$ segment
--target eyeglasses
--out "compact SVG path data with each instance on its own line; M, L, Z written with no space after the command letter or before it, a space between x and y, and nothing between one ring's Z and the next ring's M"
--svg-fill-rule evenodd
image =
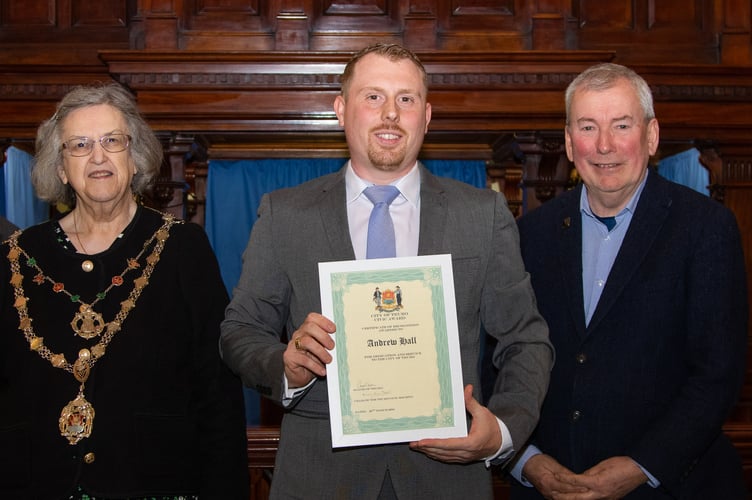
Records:
M104 150L111 153L115 153L123 151L130 145L131 136L124 134L115 133L104 135L97 140L92 139L85 137L80 137L68 140L63 143L62 148L68 150L71 156L80 157L89 155L92 151L95 143L98 142Z

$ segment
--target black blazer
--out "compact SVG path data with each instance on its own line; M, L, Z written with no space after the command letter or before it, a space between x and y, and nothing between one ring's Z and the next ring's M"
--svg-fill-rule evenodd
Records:
M247 499L249 484L241 382L222 364L218 351L219 327L228 298L214 257L203 229L193 223L173 225L161 257L139 299L87 379L84 395L96 412L91 436L72 446L58 431L58 418L63 407L76 396L79 385L71 374L55 367L31 350L20 328L9 274L8 243L0 247L0 483L0 499L66 499L79 484L92 496L108 498L185 495L201 495L202 499ZM141 207L122 237L103 253L88 257L63 249L49 222L27 229L19 238L19 245L34 257L44 272L89 303L124 268L128 258L136 257L146 241L162 223L161 215ZM69 324L78 308L64 293L53 293L51 283L35 284L32 279L36 272L20 260L24 291L35 331L53 352L64 353L68 362L76 359L79 349L95 344L75 336ZM125 274L123 286L112 288L95 309L111 322L133 287L133 279L142 275L151 247L139 259L140 269ZM86 257L95 263L90 273L82 272L81 263ZM95 459L87 464L86 455Z
M586 328L583 302L580 197L582 185L541 206L519 220L522 254L537 296L539 309L548 323L557 358L533 443L574 472L582 472L610 456L630 456L663 483L659 491L644 485L634 492L633 498L739 498L742 483L740 461L729 441L722 435L721 427L737 400L744 375L747 340L748 307L743 252L734 215L722 205L687 188L665 180L651 171L626 235L590 324Z

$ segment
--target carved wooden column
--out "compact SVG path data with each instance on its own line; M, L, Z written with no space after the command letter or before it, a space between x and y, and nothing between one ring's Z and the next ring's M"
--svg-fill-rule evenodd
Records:
M492 159L487 162L487 187L501 193L505 196L510 210L515 217L521 216L523 208L523 192L521 188L523 172L522 163L524 159L513 134L503 134L492 145Z
M162 211L170 213L180 218L190 220L195 213L191 214L187 209L186 202L187 195L192 191L186 180L186 158L194 141L193 136L188 136L168 134L158 134L164 149L164 160L159 174L146 200L146 204Z
M518 134L517 139L521 153L524 159L523 188L525 192L525 212L532 210L541 204L551 199L573 185L573 167L566 157L563 132L537 132L528 134Z
M187 160L185 175L187 187L187 191L184 198L186 219L205 227L206 190L208 175L208 162L197 160Z
M185 166L185 181L187 190L184 197L186 219L205 227L205 216L209 162L209 156L204 144L197 140L190 144L190 151L183 157Z

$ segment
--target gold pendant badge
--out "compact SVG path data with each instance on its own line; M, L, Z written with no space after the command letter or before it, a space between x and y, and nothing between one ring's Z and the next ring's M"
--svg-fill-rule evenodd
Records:
M62 436L68 439L70 445L75 445L82 439L91 435L95 413L93 407L85 398L82 392L79 392L76 398L68 403L62 410L59 420L59 429Z
M100 335L104 328L105 323L101 314L94 311L87 304L83 304L80 308L79 312L75 315L71 323L71 327L77 335L85 339L89 339L94 338Z

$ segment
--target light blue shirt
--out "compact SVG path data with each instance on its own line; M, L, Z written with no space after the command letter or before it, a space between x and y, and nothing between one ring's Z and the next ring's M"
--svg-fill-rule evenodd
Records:
M616 225L609 231L604 223L597 219L590 206L587 195L587 190L583 186L580 199L580 208L582 228L582 265L583 295L586 326L589 324L607 282L608 277L628 229L641 194L644 188L647 177L646 175L628 203L615 217ZM533 445L529 445L523 451L520 458L509 473L525 486L533 486L521 474L528 459L543 452ZM639 464L637 464L648 477L648 484L652 487L658 487L661 483Z
M645 182L646 176L626 206L615 216L616 224L610 232L604 223L598 220L590 207L585 187L581 190L580 206L582 229L582 244L583 294L586 325L588 325L591 319L607 281L611 269L624 239Z

